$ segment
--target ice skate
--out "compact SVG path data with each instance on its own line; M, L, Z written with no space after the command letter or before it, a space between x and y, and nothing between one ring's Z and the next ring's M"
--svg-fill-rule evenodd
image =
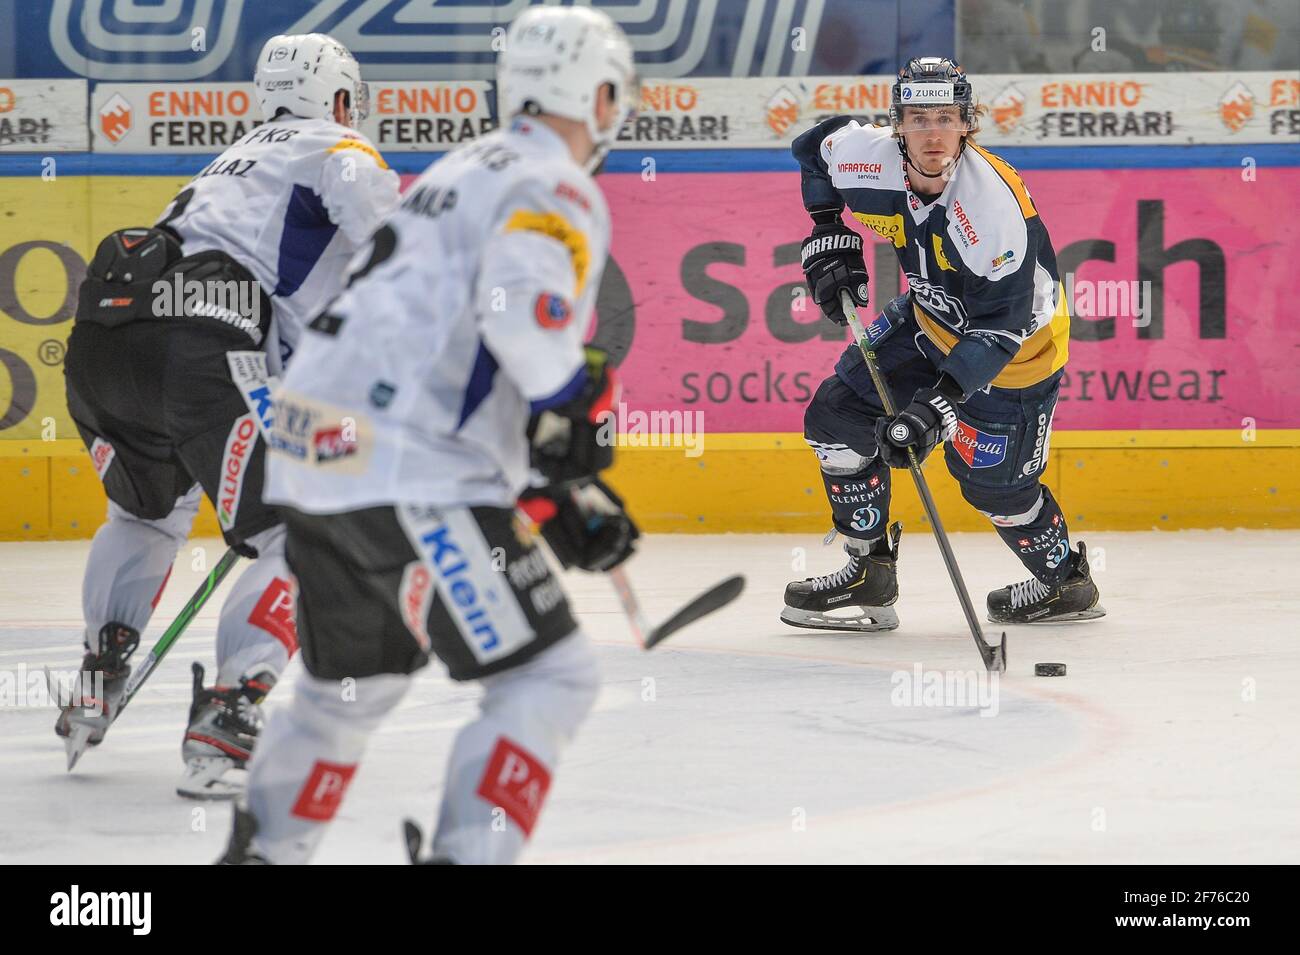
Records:
M258 827L256 819L248 809L236 803L234 807L231 837L224 854L216 860L215 865L271 865L269 860L252 849L251 844L257 833Z
M120 623L110 623L103 626L98 636L97 650L86 652L72 698L63 705L55 726L56 733L65 740L69 771L87 745L99 745L115 716L125 693L130 671L129 658L139 644L139 632Z
M872 543L867 553L857 551L858 541L845 542L845 551L849 558L848 564L837 572L788 584L785 593L785 605L780 619L789 625L808 629L871 632L894 630L898 625L898 617L892 607L898 596L896 564L902 524L895 522L884 537Z
M275 683L276 677L269 669L255 668L242 677L238 686L207 688L203 686L204 669L197 661L193 664L194 696L182 752L186 767L182 781L177 785L177 794L189 798L203 800L229 799L242 794L247 782L246 764L261 728L261 713L258 705Z
M996 623L1052 623L1093 619L1105 616L1105 610L1098 605L1099 591L1091 579L1085 545L1080 541L1070 572L1056 587L1050 587L1033 578L991 592L987 597L988 621Z

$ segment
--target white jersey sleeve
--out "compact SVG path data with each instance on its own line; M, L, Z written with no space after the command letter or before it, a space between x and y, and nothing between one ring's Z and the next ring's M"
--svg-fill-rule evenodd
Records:
M585 340L592 321L610 239L610 219L603 195L557 134L544 124L524 118L445 155L413 182L399 205L354 260L351 283L306 330L275 399L265 499L317 514L397 502L512 507L530 477L529 419L533 414L576 397L586 382Z
M331 222L339 228L351 244L360 246L398 205L399 178L375 148L360 133L346 132L335 144L328 147L320 168L316 188Z
M600 276L593 273L593 242L603 249L602 225L592 211L593 201L576 187L560 189L553 177L521 179L505 197L483 254L475 295L483 341L535 412L567 400L582 387L584 370L583 337L595 301L590 291L599 285Z
M349 259L398 203L399 179L364 135L327 119L297 119L290 117L256 127L206 167L175 197L160 221L176 231L187 255L217 248L250 270L272 302L274 318L267 348L274 369L293 352L304 327L341 291Z

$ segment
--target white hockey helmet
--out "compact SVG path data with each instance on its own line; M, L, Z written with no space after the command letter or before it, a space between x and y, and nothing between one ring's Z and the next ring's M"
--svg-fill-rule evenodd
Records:
M271 121L282 109L299 118L331 118L334 113L335 94L341 89L349 94L350 125L355 128L369 113L369 93L367 84L362 82L359 63L347 49L327 34L274 35L264 46L259 56L254 79L256 95L265 120Z
M520 112L549 114L583 122L597 148L589 166L594 167L615 139L622 125L637 104L640 89L630 44L622 29L604 12L586 7L534 7L522 12L510 25L497 65L498 114L503 122ZM595 114L595 93L606 83L612 84L619 112L614 123L606 130L597 129Z

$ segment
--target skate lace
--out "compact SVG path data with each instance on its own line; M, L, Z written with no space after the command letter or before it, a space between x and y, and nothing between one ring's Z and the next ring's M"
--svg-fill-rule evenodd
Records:
M1041 583L1037 578L1032 578L1011 585L1010 592L1012 609L1018 609L1036 602L1049 595L1052 589Z
M847 565L834 573L815 578L813 582L813 591L819 591L833 589L848 583L857 575L861 558L852 554Z
M205 698L200 703L212 710L212 718L215 726L238 735L257 735L262 725L261 709L245 698L237 686L220 690L205 690Z

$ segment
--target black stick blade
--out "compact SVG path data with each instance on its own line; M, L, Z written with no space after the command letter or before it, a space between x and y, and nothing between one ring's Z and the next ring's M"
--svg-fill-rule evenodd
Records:
M1007 665L1006 653L1007 649L1006 633L1002 632L1000 645L992 646L982 639L982 635L977 635L979 650L988 672L1005 672Z
M419 855L423 838L422 830L414 821L408 818L403 821L403 836L409 860L413 864L419 864Z
M745 586L745 579L743 575L735 575L724 580L707 591L701 594L684 606L665 622L652 630L645 642L644 649L649 650L677 631L706 616L722 608L740 596Z

